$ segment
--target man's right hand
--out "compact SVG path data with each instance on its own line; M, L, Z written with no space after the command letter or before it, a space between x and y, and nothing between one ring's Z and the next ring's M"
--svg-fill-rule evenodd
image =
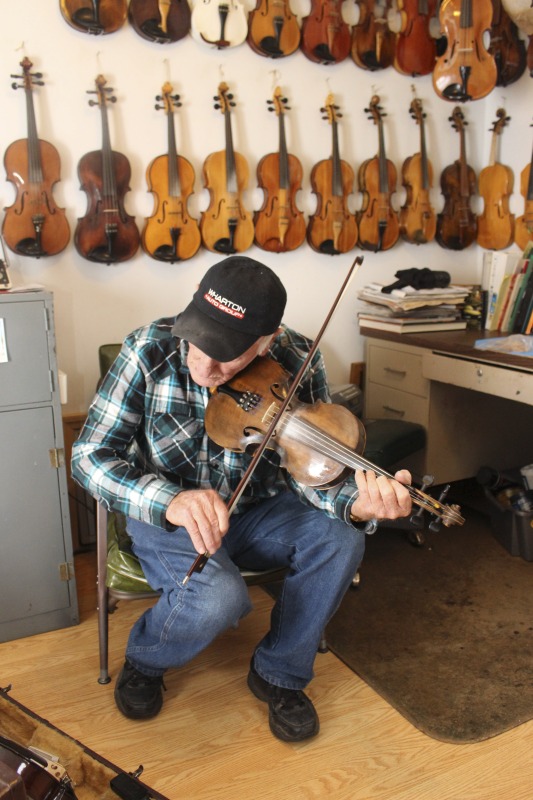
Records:
M229 516L227 507L217 492L211 489L205 490L185 490L174 497L169 506L166 513L167 520L173 525L184 527L187 531L196 550L200 554L207 552L212 555L219 549L223 537L229 529Z

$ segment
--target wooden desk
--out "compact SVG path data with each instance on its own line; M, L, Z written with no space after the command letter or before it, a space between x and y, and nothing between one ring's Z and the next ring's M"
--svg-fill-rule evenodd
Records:
M414 457L407 465L418 475L432 473L439 484L474 476L482 464L504 469L533 463L533 358L474 348L474 342L481 338L490 338L491 334L478 331L455 331L400 335L361 327L361 333L367 337L365 400L365 416L370 417L387 417L420 422L426 427L428 439L425 453Z

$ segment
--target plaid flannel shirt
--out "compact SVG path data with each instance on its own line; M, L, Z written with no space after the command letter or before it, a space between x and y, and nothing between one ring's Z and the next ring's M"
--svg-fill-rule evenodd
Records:
M72 476L78 483L107 506L126 515L160 527L167 527L166 511L171 501L180 491L201 488L214 488L226 503L231 498L251 458L246 454L225 450L209 439L204 428L204 412L210 397L209 389L197 385L191 378L187 364L188 343L172 336L171 331L175 318L164 318L132 332L125 340L118 356L99 388L89 410L87 419L72 452ZM316 490L301 484L280 467L280 460L276 451L266 450L234 511L238 514L247 503L253 503L283 491L292 490L304 501L350 524L350 508L359 493L352 476L339 486L325 490ZM282 332L272 343L269 356L280 364L294 377L311 348L311 341L285 326ZM298 393L302 402L329 401L323 357L317 352ZM372 522L353 526L371 533Z

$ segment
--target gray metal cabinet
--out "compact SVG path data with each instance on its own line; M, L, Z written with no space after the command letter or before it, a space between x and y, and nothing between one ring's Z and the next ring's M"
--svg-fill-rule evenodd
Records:
M70 528L66 474L63 455L63 435L56 358L52 294L41 291L0 295L0 641L6 641L76 624L79 620Z

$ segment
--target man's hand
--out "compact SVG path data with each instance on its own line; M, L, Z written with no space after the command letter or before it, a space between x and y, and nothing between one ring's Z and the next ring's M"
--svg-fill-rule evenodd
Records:
M229 526L229 517L226 505L215 490L188 490L180 493L173 498L166 512L166 518L171 524L184 527L187 531L196 550L200 554L207 552L212 555L219 549L223 536L227 533Z
M352 506L351 511L352 516L362 521L366 521L374 518L378 520L391 520L410 515L412 504L408 490L403 484L411 484L411 474L406 470L400 470L395 475L395 481L383 476L377 477L373 471L364 472L357 470L355 474L355 478L359 491L359 496Z

